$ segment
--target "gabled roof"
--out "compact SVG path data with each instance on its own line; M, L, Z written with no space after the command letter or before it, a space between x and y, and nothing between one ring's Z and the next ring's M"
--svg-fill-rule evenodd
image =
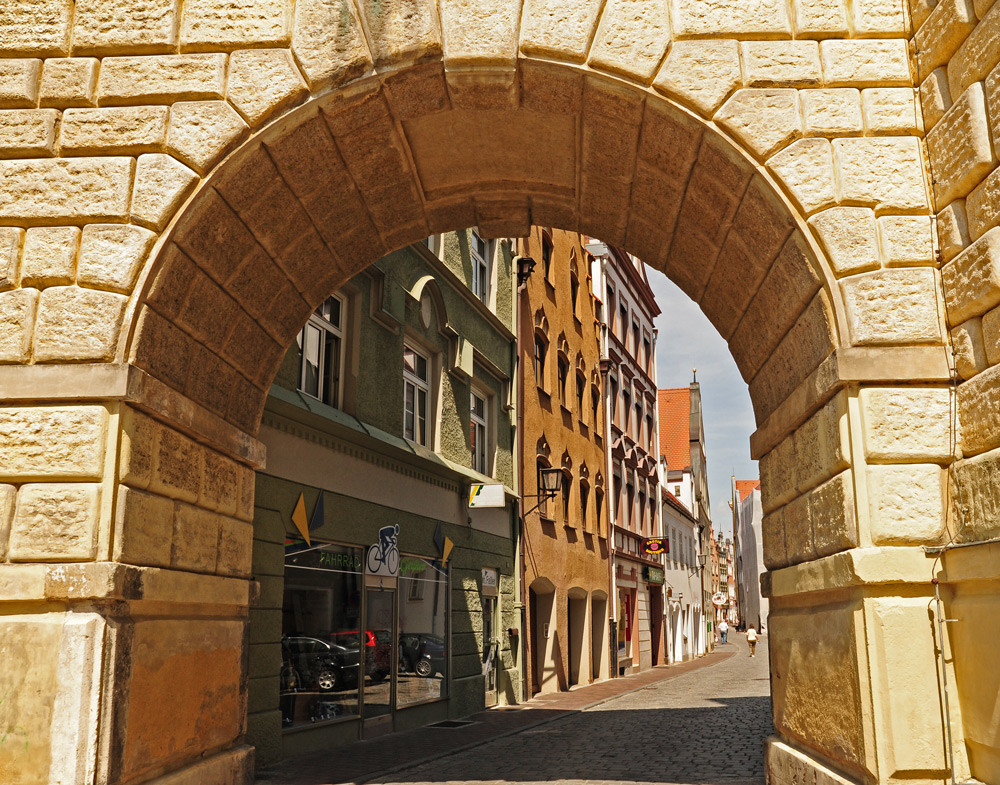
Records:
M658 390L658 407L660 446L661 457L666 458L668 470L683 470L691 466L690 441L690 425L691 403L689 387Z
M755 480L736 480L735 483L736 489L739 495L739 500L741 502L755 490L759 488L760 484L760 479Z

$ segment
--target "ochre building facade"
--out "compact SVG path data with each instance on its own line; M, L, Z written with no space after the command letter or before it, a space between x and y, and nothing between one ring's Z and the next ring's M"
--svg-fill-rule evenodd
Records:
M775 730L766 752L770 782L931 782L954 776L1000 783L997 640L1000 635L998 533L1000 228L997 159L1000 3L698 0L350 3L272 0L251 6L207 0L11 0L0 7L0 589L2 779L14 783L246 783L254 753L245 740L254 474L266 461L257 435L269 385L295 336L328 294L386 253L435 233L476 225L489 237L524 237L533 223L587 233L627 249L683 287L723 334L750 389L758 427L750 443L761 468ZM950 713L941 703L943 677L951 687ZM966 547L932 553L954 537Z

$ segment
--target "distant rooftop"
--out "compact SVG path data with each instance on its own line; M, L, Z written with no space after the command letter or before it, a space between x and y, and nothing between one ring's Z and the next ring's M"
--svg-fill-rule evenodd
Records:
M691 466L690 441L690 415L691 411L690 388L684 387L658 390L658 407L660 446L661 457L666 458L668 470L683 470Z
M755 490L760 487L760 479L754 480L736 480L735 483L737 492L739 495L739 499L741 502Z

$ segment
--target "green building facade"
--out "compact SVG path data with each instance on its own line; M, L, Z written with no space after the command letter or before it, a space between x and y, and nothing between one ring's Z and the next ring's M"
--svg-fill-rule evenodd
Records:
M485 240L472 230L432 238L387 256L337 291L312 317L288 353L272 387L259 436L267 449L267 467L257 474L253 570L261 592L250 614L248 741L256 747L258 767L274 764L286 756L466 715L496 703L515 703L521 699L521 612L517 565L516 385L515 299L510 244ZM470 489L486 484L496 506L470 508Z

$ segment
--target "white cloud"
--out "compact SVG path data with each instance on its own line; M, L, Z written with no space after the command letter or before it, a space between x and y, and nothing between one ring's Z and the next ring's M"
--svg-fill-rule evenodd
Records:
M734 474L739 479L757 479L758 473L757 462L750 459L749 436L756 428L747 386L741 377L724 341L696 304L662 274L647 267L647 273L661 312L655 323L658 329L657 354L657 375L659 388L687 386L692 380L692 368L697 368L697 378L701 386L709 479L709 490L714 528L731 536L732 520L728 504L731 491L730 477Z

